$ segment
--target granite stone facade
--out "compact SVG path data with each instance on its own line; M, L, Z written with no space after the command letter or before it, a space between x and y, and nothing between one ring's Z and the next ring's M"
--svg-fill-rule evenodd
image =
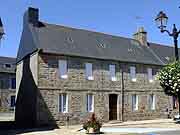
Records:
M14 106L16 91L16 82L15 65L15 58L0 57L0 112L10 112L14 111Z
M148 119L163 118L167 117L166 109L171 107L171 99L165 95L160 86L158 81L154 79L153 82L149 82L147 75L147 68L151 67L153 70L153 74L154 78L158 71L161 67L157 66L140 64L126 63L120 63L122 62L104 60L65 56L45 54L39 54L38 65L38 84L39 92L37 106L39 109L37 114L38 118L39 124L46 123L50 123L50 121L55 120L58 124L63 125L67 123L67 115L69 118L69 124L74 124L81 123L85 119L91 114L86 111L86 96L89 92L94 95L94 111L97 116L105 122L109 121L109 94L117 94L117 120L122 120L122 117L125 121L128 120L139 120ZM58 110L58 95L65 92L68 96L68 113L60 113ZM68 79L61 79L59 76L58 60L63 60L67 60L68 66ZM87 80L85 77L85 63L90 61L93 65L93 72L94 80ZM111 81L109 78L109 64L116 64L116 73L117 81ZM129 71L129 66L136 66L136 73L137 81L133 83L130 78ZM138 97L138 111L132 111L132 95L137 93ZM148 99L151 94L155 94L155 110L149 110L149 104ZM123 117L122 114L122 73L123 72L124 94L124 98ZM47 117L48 112L50 112L51 116ZM44 102L40 101L44 100Z

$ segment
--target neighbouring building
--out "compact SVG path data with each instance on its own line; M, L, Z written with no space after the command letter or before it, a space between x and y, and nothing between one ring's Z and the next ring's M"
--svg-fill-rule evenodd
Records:
M172 97L166 96L155 77L158 71L172 59L174 55L174 51L173 47L147 42L147 34L142 27L134 35L133 39L116 36L74 28L42 22L39 19L39 13L38 9L30 8L25 13L23 30L17 57L17 68L16 72L17 80L16 122L27 126L38 125L46 125L56 124L61 125L65 124L68 119L69 124L76 124L81 122L94 112L96 116L106 122L110 120L117 120L121 121L132 120L139 120L161 118L167 118L167 109L172 109Z
M0 56L0 112L12 112L14 111L15 103L16 87L16 70L15 72L16 66L16 58L4 57Z

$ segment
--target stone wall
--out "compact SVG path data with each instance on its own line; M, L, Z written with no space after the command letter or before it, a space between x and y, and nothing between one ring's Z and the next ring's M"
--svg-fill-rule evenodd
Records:
M15 78L15 73L0 73L0 112L9 112L14 110L14 109L10 107L11 97L11 96L15 96L16 92L16 89L11 89L11 78Z
M147 67L153 68L153 75L157 75L156 74L160 68L157 66L117 62L117 61L90 59L86 58L61 56L46 54L39 54L38 79L38 84L39 92L37 105L38 111L38 116L39 124L45 123L49 123L49 121L54 121L61 125L66 123L66 119L68 115L70 119L70 124L75 124L81 122L91 114L86 112L86 96L89 92L95 96L95 107L94 105L96 115L104 121L109 121L109 94L117 94L118 98L117 119L120 120L122 119L122 78L122 68L124 73L124 117L123 115L124 120L133 120L152 119L162 117L167 117L167 114L165 112L166 108L170 106L169 98L165 96L160 86L159 87L159 82L155 80L150 83L147 76ZM60 93L64 93L68 94L68 113L58 113L58 97ZM68 79L60 79L58 71L58 59L63 59L67 60L68 66ZM85 62L89 62L93 63L93 72L94 80L90 81L85 79ZM153 93L156 97L156 109L153 111L149 110L148 106L148 96ZM116 64L116 73L117 81L114 82L109 79L109 64ZM139 97L139 107L138 111L132 111L132 94L137 94ZM129 66L136 66L136 73L137 81L133 83L130 78L129 71Z

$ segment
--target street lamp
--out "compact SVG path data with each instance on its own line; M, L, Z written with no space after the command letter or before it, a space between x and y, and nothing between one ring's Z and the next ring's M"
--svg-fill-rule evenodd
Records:
M167 32L169 36L173 37L175 49L175 57L177 62L179 60L178 49L178 39L177 41L180 31L180 30L177 30L176 26L177 25L173 24L173 28L172 32L168 32L170 31L166 30L166 27L168 19L167 15L162 11L161 10L155 19L157 26L160 30L162 33Z
M5 33L4 32L3 25L1 19L0 17L0 41Z

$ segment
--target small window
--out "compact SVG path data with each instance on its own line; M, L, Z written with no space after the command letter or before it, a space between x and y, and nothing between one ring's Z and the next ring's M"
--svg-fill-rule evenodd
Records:
M116 81L117 80L115 74L116 74L115 71L115 65L109 65L109 67L110 77L111 81Z
M60 94L59 97L59 112L66 113L68 112L68 98L67 94Z
M11 68L11 64L5 64L5 68Z
M92 67L92 63L87 63L85 64L86 72L86 79L90 80L94 80Z
M148 68L147 70L148 74L148 78L149 82L153 82L153 81L152 68Z
M132 94L132 109L133 111L137 111L138 109L138 97L135 93L133 96Z
M59 70L60 78L65 79L67 79L68 75L67 74L67 61L65 60L59 60Z
M155 110L155 96L156 95L152 94L150 95L149 96L149 109L151 110Z
M94 96L92 94L88 94L86 97L86 100L87 112L94 112Z
M10 101L10 107L15 107L15 96L14 95L9 98L11 98Z
M12 89L16 89L16 78L11 78L10 83L10 88Z
M136 67L130 67L130 77L133 82L137 81L136 80Z

